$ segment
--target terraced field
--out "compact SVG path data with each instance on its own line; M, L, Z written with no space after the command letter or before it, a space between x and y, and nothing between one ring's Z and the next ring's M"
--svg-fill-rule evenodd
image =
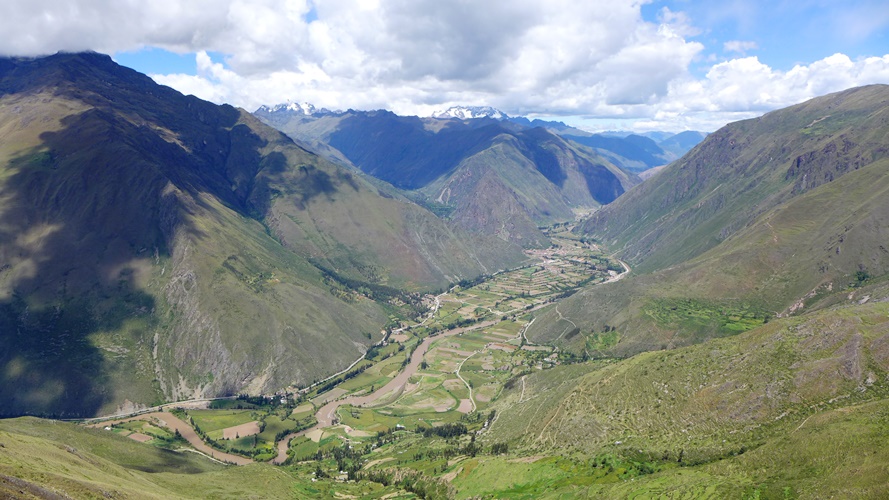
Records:
M431 433L437 428L476 432L486 429L494 416L489 412L505 389L528 374L561 364L561 353L551 347L529 345L521 333L533 319L533 313L586 284L611 280L621 266L605 257L592 245L556 237L553 248L534 252L540 263L499 273L474 283L460 283L439 296L426 298L432 312L419 319L401 323L365 360L357 362L352 370L298 394L261 398L217 401L203 409L189 408L177 410L182 425L193 424L188 437L202 436L214 449L202 444L199 449L237 463L272 460L276 464L326 455L339 449L370 444L402 428ZM117 432L141 436L145 421L127 423ZM146 430L145 435L150 440L152 433ZM386 456L379 463L391 462Z
M319 394L313 392L306 395L317 409L317 425L286 437L279 443L276 463L284 463L291 448L305 449L304 435L318 442L341 431L336 424L351 429L346 435L354 436L355 432L377 432L386 425L408 427L444 425L466 417L469 413L482 412L496 399L510 378L528 371L554 365L560 362L551 348L521 349L525 342L520 332L531 319L527 313L548 304L566 292L594 279L606 281L615 274L607 269L616 265L599 254L594 247L569 240L557 240L553 248L538 252L542 264L496 274L483 282L454 287L434 300L437 307L431 316L399 328L381 348L383 359L355 376ZM402 352L411 353L410 358L400 356Z

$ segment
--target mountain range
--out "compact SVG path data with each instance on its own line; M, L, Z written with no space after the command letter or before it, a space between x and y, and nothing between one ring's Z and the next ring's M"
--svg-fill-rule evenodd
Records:
M405 191L408 196L439 214L452 220L460 227L476 234L496 237L526 247L548 246L548 241L537 227L575 219L575 210L595 208L612 201L639 180L591 150L540 127L529 128L501 118L501 113L490 108L450 109L448 113L472 118L424 118L399 116L387 111L306 114L276 106L259 108L255 115L303 144L336 162L353 167Z
M477 237L455 228L393 190L315 156L244 111L187 97L101 55L86 52L35 59L0 59L0 194L0 393L3 415L32 414L86 416L163 401L248 392L272 392L290 384L304 385L345 367L378 339L397 303L411 302L407 295L518 264L526 259L519 249L499 239Z
M381 330L424 311L418 295L462 281L463 300L434 299L439 316L454 326L487 318L478 328L430 338L429 324L408 333L403 354L374 358L356 378L332 381L343 392L378 388L415 367L406 386L428 384L429 392L397 391L378 407L344 406L329 416L344 421L291 442L268 438L298 458L281 467L257 463L235 467L130 440L107 430L30 418L0 420L0 497L105 496L360 496L493 497L886 498L889 403L889 85L872 85L826 95L704 134L591 134L560 124L509 117L493 108L454 108L436 118L403 117L387 111L328 111L293 102L249 112L183 95L97 53L0 59L0 408L0 416L37 415L80 417L137 409L152 403L238 393L269 394L292 385L304 386L348 366L382 337ZM557 270L538 260L493 286L464 287L500 270L529 264L527 248L547 247L558 230L558 244L601 253ZM307 419L337 393L319 390L296 408L273 402L267 422L281 423L300 412ZM546 272L582 273L591 266L612 279L582 280L583 288L549 288ZM493 303L504 296L526 303L504 314L480 306L483 295ZM635 174L656 165L660 170L643 183ZM621 260L626 272L619 275L603 252ZM532 302L544 286L554 302ZM214 414L219 429L229 428L228 415ZM269 403L260 397L240 417Z

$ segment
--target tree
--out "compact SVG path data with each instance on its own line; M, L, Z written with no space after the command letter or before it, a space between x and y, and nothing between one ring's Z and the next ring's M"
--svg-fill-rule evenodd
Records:
M315 477L319 479L328 477L328 476L320 466L319 464L317 467L316 465Z
M491 448L491 453L495 455L505 454L508 453L508 443L494 443Z

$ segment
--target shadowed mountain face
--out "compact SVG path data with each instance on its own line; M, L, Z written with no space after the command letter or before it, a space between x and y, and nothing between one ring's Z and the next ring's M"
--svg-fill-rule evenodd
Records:
M387 111L332 113L323 113L313 116L284 111L273 112L263 107L256 114L260 118L335 161L354 166L375 177L407 191L408 195L474 233L497 237L529 248L548 244L537 226L573 219L576 208L594 208L612 201L639 180L614 166L589 149L567 141L543 128L528 128L520 124L490 119L450 120L401 117Z
M199 396L275 390L292 383L304 384L345 367L378 337L387 316L376 302L331 282L331 272L344 282L431 288L517 263L522 257L518 250L499 241L480 242L452 229L424 209L379 190L360 177L314 156L241 110L186 97L98 54L62 54L40 59L0 59L0 392L2 416L28 413L82 417L129 406Z

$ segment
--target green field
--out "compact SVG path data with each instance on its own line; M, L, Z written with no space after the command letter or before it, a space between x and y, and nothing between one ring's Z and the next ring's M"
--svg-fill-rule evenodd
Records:
M188 415L193 419L195 424L207 433L218 431L256 420L260 417L258 412L251 410L189 410Z

